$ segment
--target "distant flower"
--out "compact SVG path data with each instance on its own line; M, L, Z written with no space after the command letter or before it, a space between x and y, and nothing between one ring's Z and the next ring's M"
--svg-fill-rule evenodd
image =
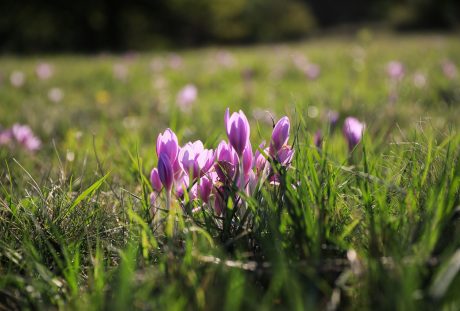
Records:
M110 99L110 94L105 90L99 90L96 94L96 101L98 104L105 105L109 103Z
M224 119L227 135L230 143L240 157L244 150L249 143L250 132L250 128L249 123L243 111L235 112L230 116L229 113L229 108L227 108Z
M6 145L10 143L12 139L12 133L10 129L6 129L4 130L0 130L0 145Z
M313 138L314 145L318 148L321 149L322 145L322 134L321 130L318 130L315 134Z
M25 74L21 71L13 71L11 75L10 76L10 81L13 86L18 88L24 85L25 81Z
M128 74L128 67L124 64L118 63L113 66L113 74L116 79L124 82L125 81L126 81Z
M169 66L173 69L179 69L182 65L183 62L182 57L174 53L169 56Z
M216 58L219 64L223 65L225 67L229 68L234 66L235 62L235 60L233 56L230 52L223 50L219 51L218 51L216 55Z
M427 80L426 75L420 72L416 72L413 76L413 83L415 87L420 88L420 89L425 87L427 83Z
M319 76L321 72L321 69L319 65L311 63L309 63L305 69L304 72L308 79L313 80L317 79Z
M329 110L327 113L327 118L331 128L334 128L336 125L339 119L339 112L333 110Z
M386 70L389 77L394 80L400 80L404 77L405 73L404 65L401 62L397 61L390 61L387 65Z
M41 141L36 137L29 126L25 125L18 124L14 124L11 129L11 132L12 136L16 142L23 146L28 150L31 151L35 151L41 148Z
M343 132L348 143L349 148L350 152L356 145L358 145L362 138L363 132L365 128L365 127L364 123L362 123L357 119L353 117L347 117L345 120L343 128Z
M47 63L40 63L36 68L35 72L36 72L37 77L41 80L46 80L52 77L53 73L53 69L51 65Z
M452 62L448 60L447 60L442 63L442 69L445 76L449 79L454 79L457 77L458 73L456 65Z
M196 101L198 95L198 91L195 85L191 84L188 84L180 90L177 96L176 101L181 110L186 111L188 111L193 103Z
M62 89L55 87L51 89L50 89L48 93L48 97L52 102L56 103L60 102L63 98L64 97L64 93L63 93Z

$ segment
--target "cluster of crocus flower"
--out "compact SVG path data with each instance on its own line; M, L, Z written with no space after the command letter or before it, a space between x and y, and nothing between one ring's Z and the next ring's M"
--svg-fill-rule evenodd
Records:
M285 168L289 168L295 151L288 143L290 131L290 122L288 117L281 118L274 127L269 145L265 146L264 141L254 153L250 140L250 126L245 114L241 111L230 114L227 108L224 119L228 141L222 140L215 150L205 148L201 141L189 142L180 147L176 135L171 129L167 129L157 137L156 150L158 158L158 165L151 171L150 178L153 191L151 199L153 205L162 191L166 192L166 204L169 208L172 198L177 198L182 204L193 201L198 202L197 210L210 205L218 216L223 213L230 196L237 195L240 203L240 193L253 194L259 183L266 181L276 186L279 182L279 173L273 168L275 163Z
M16 144L23 147L27 150L32 152L38 150L41 146L41 142L39 138L35 136L33 132L29 126L25 125L18 124L14 124L11 128L0 131L0 145L10 145Z

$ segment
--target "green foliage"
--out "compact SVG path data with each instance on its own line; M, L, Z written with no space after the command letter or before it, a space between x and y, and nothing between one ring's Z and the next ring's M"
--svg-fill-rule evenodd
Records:
M456 37L391 37L360 34L356 40L327 39L303 44L230 49L225 55L232 61L221 63L222 51L208 49L171 54L141 54L128 59L115 56L59 56L42 58L54 66L55 74L48 80L38 80L33 73L39 59L5 57L0 59L3 77L18 69L26 73L26 85L15 89L6 78L0 82L1 124L6 127L16 122L29 123L43 141L43 148L34 154L13 146L0 149L0 309L171 310L364 309L458 309L460 284L460 136L457 131L460 114L460 80L444 77L440 66L447 58L459 65L460 46ZM250 198L242 194L246 204L229 201L224 216L218 217L207 208L192 214L193 203L183 207L176 203L166 211L162 194L155 209L150 206L148 173L156 162L155 145L156 135L168 125L178 133L180 142L202 138L211 149L224 137L223 114L226 107L244 109L250 121L252 143L270 139L272 121L287 113L292 123L291 142L296 151L291 169L276 167L282 175L278 187L264 181ZM345 116L353 115L366 122L365 140L350 154L339 129ZM190 112L181 112L176 105L176 94L187 82L196 84L199 95ZM394 85L385 74L386 63L396 58L406 65L406 77ZM322 67L318 79L310 81L292 61L302 56ZM46 95L53 86L63 89L63 101L53 103ZM341 113L338 126L331 128L326 121L329 108ZM113 76L113 64L122 64L128 69L126 78L118 79ZM312 135L319 128L325 136L321 151L313 145ZM414 85L413 73L424 72L427 83L422 89ZM178 54L183 58L179 69L169 64ZM389 99L389 92L398 90L396 102Z

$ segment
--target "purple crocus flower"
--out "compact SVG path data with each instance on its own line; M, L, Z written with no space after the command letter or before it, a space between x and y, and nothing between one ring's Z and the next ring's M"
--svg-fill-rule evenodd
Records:
M250 129L249 123L245 115L240 109L239 113L235 112L229 117L229 108L227 108L224 119L226 128L227 135L230 143L240 157L244 150L249 143Z
M259 178L261 176L267 165L267 159L269 152L269 148L265 148L265 141L259 145L259 146L258 150L256 150L254 157L254 162L253 160L255 171L256 169L256 174ZM259 150L259 149L262 150L262 154Z
M191 173L193 179L203 175L208 172L211 167L214 161L214 152L211 150L205 149L201 141L196 141L192 143L190 142L181 148L180 152L178 157L181 168L187 173Z
M164 133L160 133L157 139L156 146L157 155L160 159L161 154L165 153L168 157L169 160L173 165L176 160L178 154L179 148L177 137L171 129L167 128Z
M294 151L290 146L286 145L278 151L277 155L277 159L282 166L287 167L291 164L293 158L294 152Z
M242 160L243 162L243 171L245 178L245 180L251 170L252 169L253 157L252 147L250 143L248 143L248 144L243 152Z
M213 184L210 178L203 176L202 178L201 176L198 186L198 196L203 202L208 203L211 192L212 192Z
M159 178L161 182L167 191L169 192L171 191L174 180L174 173L172 165L170 160L167 154L165 153L160 153L159 159L158 162L158 170Z
M217 174L220 180L226 183L229 183L237 177L239 160L238 156L236 152L231 145L224 141L221 141L218 146L216 150L216 159L217 163L214 165Z
M153 190L157 191L155 192L160 192L162 189L162 183L160 178L159 173L157 168L153 168L150 175L150 180Z
M289 138L290 130L290 122L288 117L285 116L279 120L276 124L273 130L270 145L270 153L271 155L275 155L287 142Z
M350 152L361 140L365 127L364 123L362 123L357 119L353 117L347 117L345 120L343 128L343 132L347 140Z

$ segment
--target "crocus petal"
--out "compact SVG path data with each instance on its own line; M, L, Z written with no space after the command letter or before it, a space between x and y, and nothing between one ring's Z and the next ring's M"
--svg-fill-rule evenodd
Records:
M168 156L164 153L161 153L158 162L158 169L159 177L161 182L168 192L171 191L174 179L174 174L172 166Z
M162 188L162 183L159 176L158 170L157 168L153 168L150 175L150 179L153 190L157 191L155 192L160 192Z

